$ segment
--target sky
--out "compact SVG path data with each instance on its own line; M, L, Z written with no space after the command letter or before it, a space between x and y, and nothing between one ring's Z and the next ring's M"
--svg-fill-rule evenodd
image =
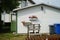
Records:
M37 4L43 3L55 6L60 8L60 0L32 0Z

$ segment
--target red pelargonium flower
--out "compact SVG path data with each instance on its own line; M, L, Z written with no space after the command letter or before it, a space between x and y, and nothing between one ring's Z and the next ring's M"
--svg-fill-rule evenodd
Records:
M31 16L28 17L31 18Z
M32 18L38 18L36 16L32 16Z
M35 16L29 16L29 18L38 18Z

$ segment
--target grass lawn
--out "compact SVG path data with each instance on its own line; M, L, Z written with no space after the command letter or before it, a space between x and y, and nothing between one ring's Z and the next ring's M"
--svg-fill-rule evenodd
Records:
M5 34L0 34L0 40L25 40L26 36L27 35L17 35L10 33L3 33Z

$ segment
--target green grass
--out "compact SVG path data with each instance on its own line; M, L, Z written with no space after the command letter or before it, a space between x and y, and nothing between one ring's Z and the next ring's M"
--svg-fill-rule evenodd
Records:
M3 33L5 34L0 34L0 40L25 40L26 36L27 35L17 35L10 33Z

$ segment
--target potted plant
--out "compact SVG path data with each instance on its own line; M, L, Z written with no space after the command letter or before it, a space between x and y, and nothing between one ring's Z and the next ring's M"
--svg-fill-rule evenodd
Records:
M36 21L37 20L37 16L29 16L30 21Z
M24 26L28 26L32 24L33 23L29 22L22 21L22 22Z
M22 21L22 23L25 27L25 21Z

